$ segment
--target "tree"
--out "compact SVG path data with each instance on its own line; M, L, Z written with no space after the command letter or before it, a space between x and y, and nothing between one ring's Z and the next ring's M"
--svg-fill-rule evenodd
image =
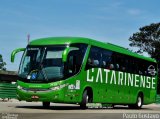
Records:
M130 40L131 42L129 45L132 47L137 47L139 48L137 52L137 53L141 53L146 52L153 58L155 58L158 62L160 59L160 52L159 54L160 48L160 23L154 23L152 24L151 24L147 26L145 26L139 29L139 32L132 34L134 35L129 38L129 42Z
M138 48L137 53L141 53L146 52L150 55L150 57L155 59L157 60L159 69L160 69L160 22L158 23L153 23L149 25L139 28L139 32L134 33L129 39L129 41L132 43L128 44L132 47L136 47ZM158 93L160 93L160 72L157 74L159 75L158 88Z
M6 70L5 66L6 64L7 63L3 61L3 58L1 54L0 55L0 70Z

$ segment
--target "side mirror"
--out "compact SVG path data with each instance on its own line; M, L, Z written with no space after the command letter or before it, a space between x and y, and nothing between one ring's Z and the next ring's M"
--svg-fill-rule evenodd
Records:
M75 47L68 47L63 51L62 56L62 61L65 62L67 61L68 56L69 52L76 50L79 50L79 48Z
M11 54L11 61L13 64L15 57L15 56L18 52L25 51L25 48L20 48L13 50Z

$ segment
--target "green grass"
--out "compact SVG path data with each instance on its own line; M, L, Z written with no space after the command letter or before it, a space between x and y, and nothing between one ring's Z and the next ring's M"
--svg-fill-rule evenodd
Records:
M4 99L7 98L16 98L16 84L6 83L0 83L0 98Z
M156 102L158 104L160 104L160 95L157 95Z

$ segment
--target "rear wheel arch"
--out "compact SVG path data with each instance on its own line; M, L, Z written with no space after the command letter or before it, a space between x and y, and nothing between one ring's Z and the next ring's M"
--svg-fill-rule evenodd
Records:
M143 106L144 99L144 95L142 91L140 91L137 96L137 98L135 106L138 110L139 109Z
M141 90L138 94L139 95L143 96L141 97L144 98L144 94Z
M130 103L129 108L137 109L141 109L141 108L143 105L144 99L144 95L142 91L141 91L137 94L136 99L136 100L135 104L131 104Z
M136 100L137 102L137 99L140 95L142 99L142 104L144 101L144 93L141 91L140 90L137 94Z

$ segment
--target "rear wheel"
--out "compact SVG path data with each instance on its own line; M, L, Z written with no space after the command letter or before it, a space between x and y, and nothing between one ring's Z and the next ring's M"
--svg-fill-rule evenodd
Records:
M141 108L143 104L143 97L140 93L137 98L137 100L135 104L129 105L129 108L140 109L141 109Z
M80 104L80 108L82 109L86 109L87 108L87 104L89 99L89 95L87 94L87 90L85 90L83 94L81 103Z
M50 106L50 102L44 102L42 103L44 108L49 108Z
M143 103L143 99L142 95L139 95L137 99L137 101L135 105L136 108L139 109L142 107Z

